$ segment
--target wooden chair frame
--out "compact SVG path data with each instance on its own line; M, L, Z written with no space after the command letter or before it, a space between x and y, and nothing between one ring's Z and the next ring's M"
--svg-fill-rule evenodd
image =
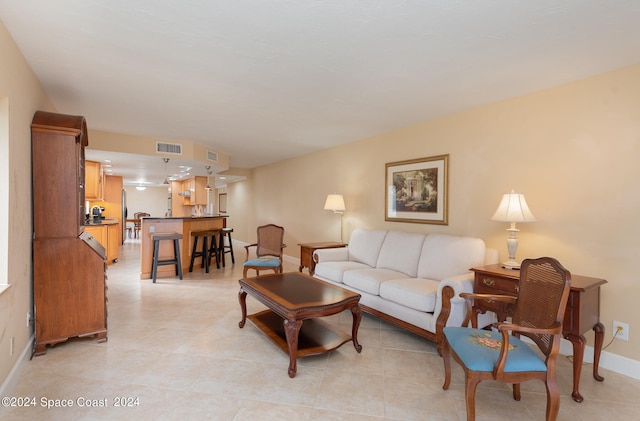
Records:
M276 273L283 273L282 263L283 257L283 250L286 246L283 241L284 239L284 227L273 224L268 224L257 227L257 242L245 246L246 255L243 273L243 278L245 278L249 269L254 269L259 277L260 270L272 270ZM245 264L249 261L250 251L252 247L256 247L256 255L258 259L266 257L274 257L279 259L280 263L278 267L268 267L256 265L255 266Z
M556 379L556 364L562 331L562 322L569 294L571 274L558 261L552 258L545 257L537 259L528 259L523 262L520 276L518 297L484 294L463 293L459 295L465 299L467 306L467 313L462 327L468 326L471 319L473 300L492 300L515 305L515 311L511 323L499 322L493 325L501 334L502 340L498 358L492 371L474 371L467 368L461 359L451 348L445 331L442 349L445 377L443 389L449 389L451 377L450 357L452 356L462 367L465 373L465 396L468 421L475 420L475 394L478 383L489 379L512 384L514 399L519 401L521 397L520 390L520 383L534 379L544 381L547 393L546 420L556 420L559 411L560 397ZM504 372L509 352L510 332L514 337L526 336L531 339L545 356L546 371L526 371ZM543 308L532 304L541 297L530 297L537 293L545 298L539 287L531 287L526 283L540 282L536 279L545 276L553 278L544 282L557 284L554 288L558 296L544 301L548 304ZM535 323L531 326L529 319L542 322L546 319L551 321L546 326L536 327ZM527 327L519 323L526 322Z

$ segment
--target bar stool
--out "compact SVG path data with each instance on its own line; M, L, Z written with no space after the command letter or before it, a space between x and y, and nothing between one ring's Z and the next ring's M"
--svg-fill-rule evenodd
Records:
M225 228L227 227L221 229L220 242L219 249L220 247L220 253L222 261L223 267L225 266L225 254L230 252L231 256L233 265L235 262L234 254L232 244L231 233L234 231L233 228ZM227 236L229 246L225 245L225 236Z
M190 234L193 238L193 244L190 263L189 272L193 271L194 262L196 258L201 257L202 259L202 268L203 266L208 274L209 272L210 261L215 255L217 268L220 269L220 264L219 253L217 245L217 237L220 233L220 230L206 230L202 231L194 231ZM201 251L198 251L198 238L202 237L202 247ZM211 245L207 244L210 236Z
M182 270L179 244L179 240L183 238L182 234L173 232L175 233L156 233L152 234L152 240L154 243L152 270L152 275L153 283L156 283L157 269L160 265L176 265L176 274L182 281ZM174 255L172 259L159 260L160 241L164 240L173 240L174 251Z

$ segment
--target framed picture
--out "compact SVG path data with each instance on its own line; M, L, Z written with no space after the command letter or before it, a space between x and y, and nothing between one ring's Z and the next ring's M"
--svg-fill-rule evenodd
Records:
M385 220L390 221L448 225L448 162L449 154L437 156L390 163L385 164L386 183L385 190Z
M227 212L227 193L220 193L218 196L218 213L219 213L223 214Z

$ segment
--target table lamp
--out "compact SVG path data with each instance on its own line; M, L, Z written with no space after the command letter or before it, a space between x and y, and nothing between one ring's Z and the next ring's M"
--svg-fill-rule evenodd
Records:
M345 208L345 205L343 196L339 194L328 194L324 207L324 210L330 210L337 214L340 214L340 220L341 244L343 241L343 228L342 224L343 220L342 220Z
M515 234L519 231L516 227L516 222L535 222L536 219L529 209L523 194L519 194L512 190L511 193L504 194L502 200L494 214L490 220L505 222L510 222L510 228L507 229L509 236L507 240L507 246L509 257L508 261L502 263L502 267L509 269L520 269L520 264L515 258L518 245L518 240Z

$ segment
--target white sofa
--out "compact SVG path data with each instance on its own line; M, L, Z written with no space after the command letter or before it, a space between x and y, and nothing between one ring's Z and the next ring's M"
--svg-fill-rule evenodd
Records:
M469 269L475 266L498 263L498 250L486 248L483 240L478 238L436 234L428 235L396 231L357 229L352 232L348 247L316 250L313 257L316 262L314 277L337 284L361 294L360 304L363 311L436 342L439 350L442 342L442 330L445 325L461 325L467 310L463 300L459 296L460 292L473 292L473 274ZM479 315L479 326L491 323L490 316Z

